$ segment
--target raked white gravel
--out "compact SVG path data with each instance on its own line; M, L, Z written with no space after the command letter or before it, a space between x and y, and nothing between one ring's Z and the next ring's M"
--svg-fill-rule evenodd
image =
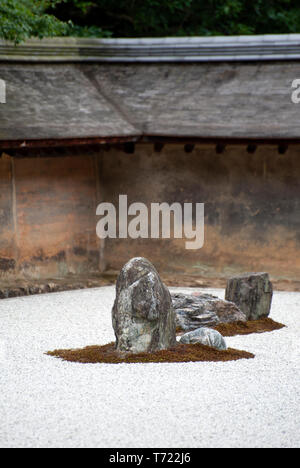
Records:
M0 446L9 448L100 447L154 447L181 448L206 447L300 447L299 388L300 293L275 293L271 317L286 324L288 328L269 333L227 338L229 346L252 352L256 355L255 359L223 363L86 365L65 362L45 355L46 351L61 348L74 348L106 343L114 340L110 313L114 298L114 287L106 287L97 289L2 300L0 306ZM210 291L224 298L224 290Z

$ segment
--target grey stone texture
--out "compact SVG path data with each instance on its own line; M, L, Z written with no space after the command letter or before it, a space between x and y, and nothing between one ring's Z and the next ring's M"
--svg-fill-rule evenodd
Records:
M185 331L191 331L201 327L214 327L220 323L228 323L240 321L246 322L246 318L244 314L234 303L222 300L214 296L207 294L198 294L200 293L189 294L173 293L172 296L173 306L176 313L176 325Z
M269 277L268 273L249 273L247 274L231 278L228 282L226 290L226 299L233 302L243 311L246 316L247 320L258 320L262 318L268 317L270 313L273 295L273 287Z
M116 293L116 298L112 312L112 320L116 338L116 349L121 352L139 353L140 352L152 352L170 348L176 345L176 329L175 316L169 291L162 282L154 266L146 258L134 258L127 263L121 271L117 282Z
M184 344L193 344L198 343L220 350L227 350L227 346L225 341L223 337L220 333L215 330L204 327L205 328L199 328L193 331L189 332L185 334L181 337L180 342Z

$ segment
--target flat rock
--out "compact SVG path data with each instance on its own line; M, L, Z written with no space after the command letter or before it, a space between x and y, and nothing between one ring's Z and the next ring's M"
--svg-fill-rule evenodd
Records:
M220 350L226 350L228 349L225 341L222 335L217 331L209 328L203 327L205 328L199 328L195 330L182 335L180 342L184 344L194 344L198 343Z
M271 308L273 293L273 287L269 277L268 273L249 273L229 279L226 290L226 299L235 303L243 312L246 316L247 320L258 320L269 316Z
M116 338L116 347L118 351L135 353L144 352L153 352L159 350L167 349L176 345L176 329L175 314L173 309L172 300L169 291L162 282L154 266L146 258L134 258L127 263L121 271L117 282L116 293L116 298L112 312L112 320Z
M172 293L173 306L176 313L176 325L185 331L195 330L201 327L214 327L221 323L230 323L239 321L246 322L246 316L234 303L221 300L217 297L211 295L196 293L190 294Z

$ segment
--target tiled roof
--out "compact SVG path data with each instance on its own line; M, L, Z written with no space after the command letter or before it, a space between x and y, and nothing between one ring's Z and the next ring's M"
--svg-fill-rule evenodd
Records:
M75 62L162 62L200 62L223 61L295 60L300 59L300 34L291 34L289 35L235 36L221 37L202 37L143 39L113 39L57 38L40 40L32 39L18 46L4 41L0 41L0 61L30 61L65 62L70 61Z

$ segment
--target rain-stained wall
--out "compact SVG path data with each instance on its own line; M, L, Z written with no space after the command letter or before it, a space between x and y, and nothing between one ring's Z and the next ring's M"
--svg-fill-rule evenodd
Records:
M155 152L151 144L137 144L134 154L127 154L120 148L90 153L83 148L71 149L64 155L46 155L41 151L40 157L12 158L4 154L0 160L0 278L13 277L48 278L70 274L85 275L100 272L104 267L104 257L107 270L119 270L132 256L145 256L155 263L161 272L182 273L214 277L226 277L240 271L267 270L274 278L297 280L300 276L300 146L290 146L285 154L279 154L277 146L259 146L255 154L248 154L245 146L228 146L222 154L217 154L214 146L196 146L193 152L187 154L181 145L166 145L161 152ZM122 194L128 195L128 202L144 202L150 209L150 204L156 202L205 203L205 244L201 250L185 250L185 239L106 239L103 254L103 244L96 236L96 207L100 201L112 202L118 207L118 197Z
M127 194L129 203L136 202L145 202L149 207L151 202L182 202L205 203L205 244L201 250L185 250L185 240L149 240L145 239L133 240L107 240L106 245L107 268L118 269L132 256L146 256L156 264L161 271L226 277L241 271L269 271L274 278L289 279L300 279L300 146L290 146L286 154L279 154L277 146L259 146L254 154L249 154L245 146L228 146L222 154L217 154L214 146L197 146L192 153L184 152L183 147L167 145L160 153L155 153L150 145L138 145L134 154L129 156L115 151L105 154L102 177L105 182L107 200L117 203L118 194Z
M0 160L0 217L1 221L0 240L0 278L14 275L36 278L63 276L70 273L77 274L99 271L100 242L95 235L96 211L98 185L97 170L97 159L92 155L56 157L12 158L4 154Z

